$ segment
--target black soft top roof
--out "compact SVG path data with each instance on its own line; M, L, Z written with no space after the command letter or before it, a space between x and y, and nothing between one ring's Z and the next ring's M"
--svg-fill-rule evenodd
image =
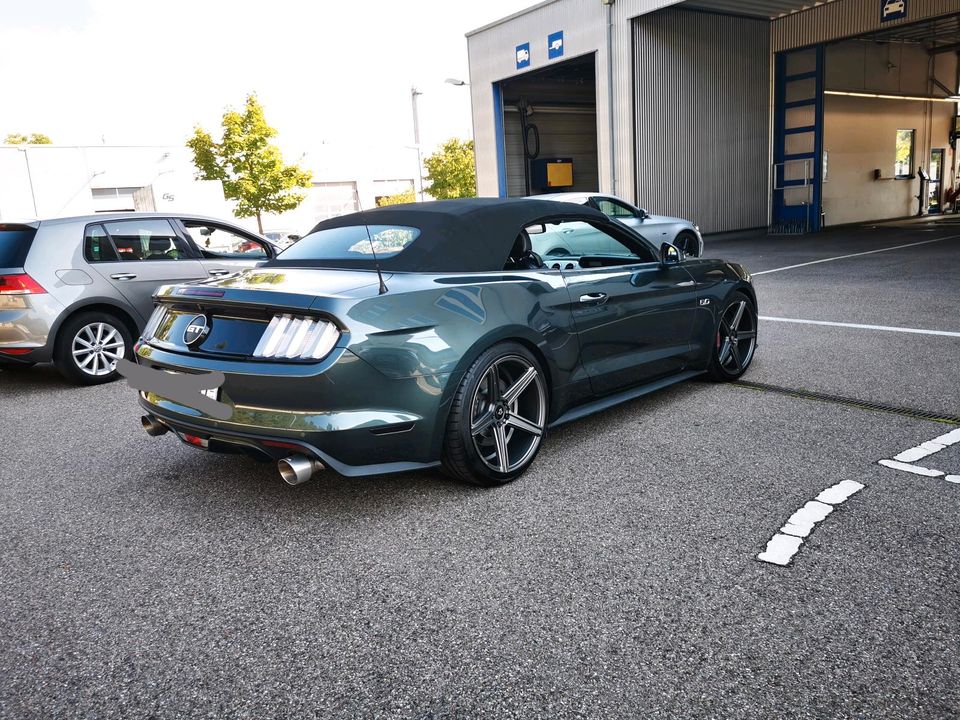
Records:
M469 198L387 206L324 220L314 227L310 233L336 228L369 225L393 225L414 227L420 230L420 236L401 253L380 259L380 265L386 271L409 272L484 272L501 270L519 234L524 227L542 221L558 219L575 219L605 224L610 221L603 213L583 205L534 199ZM371 268L373 260L298 260L285 263L281 258L269 264L356 267Z

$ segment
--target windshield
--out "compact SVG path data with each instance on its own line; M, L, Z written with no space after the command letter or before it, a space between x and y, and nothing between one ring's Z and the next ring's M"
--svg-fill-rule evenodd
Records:
M278 260L372 260L374 251L378 259L393 257L401 253L421 234L417 228L404 226L382 225L357 225L323 230L307 235L278 255Z
M31 243L36 233L36 229L26 226L0 225L0 268L7 268L22 267Z

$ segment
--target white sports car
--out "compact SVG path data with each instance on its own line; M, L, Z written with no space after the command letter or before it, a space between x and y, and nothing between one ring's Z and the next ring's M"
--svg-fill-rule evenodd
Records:
M682 218L650 214L645 209L639 208L618 197L599 193L577 192L537 195L535 197L542 200L552 200L587 205L602 212L609 217L628 225L657 247L663 242L671 242L688 256L699 257L703 255L703 238L697 225Z

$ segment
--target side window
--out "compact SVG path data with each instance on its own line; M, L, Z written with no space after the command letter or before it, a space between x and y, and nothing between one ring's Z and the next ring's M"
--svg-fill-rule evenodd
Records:
M90 225L85 229L84 244L84 257L89 262L114 262L119 260L117 253L112 244L104 229L101 225Z
M144 219L140 220L128 220L103 223L104 227L112 239L120 260L125 261L156 261L190 259L190 254L185 244L175 232L169 222L164 219Z
M267 258L268 254L262 242L234 232L219 226L191 220L182 220L183 223L194 242L205 255L224 257L234 257L248 259L262 259Z
M637 216L634 210L619 202L606 198L594 198L599 210L609 217L614 218L632 218Z
M530 236L534 251L543 257L545 263L550 264L552 260L578 260L586 256L599 256L615 259L622 259L622 264L656 261L651 250L644 245L633 246L604 230L582 221L565 221L545 224L545 232L531 232Z

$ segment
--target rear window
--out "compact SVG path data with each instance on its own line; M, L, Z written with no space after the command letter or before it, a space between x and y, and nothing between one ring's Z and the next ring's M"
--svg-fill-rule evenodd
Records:
M374 251L378 259L392 257L399 254L415 241L420 234L420 229L404 226L380 225L365 226L361 225L322 230L305 236L278 256L280 260L372 260Z
M28 226L16 225L6 225L0 224L0 268L7 268L22 267L25 262L31 243L36 233L36 229Z
M107 236L102 226L98 225L91 225L86 228L84 243L84 253L85 259L89 262L111 262L120 260L110 240Z

